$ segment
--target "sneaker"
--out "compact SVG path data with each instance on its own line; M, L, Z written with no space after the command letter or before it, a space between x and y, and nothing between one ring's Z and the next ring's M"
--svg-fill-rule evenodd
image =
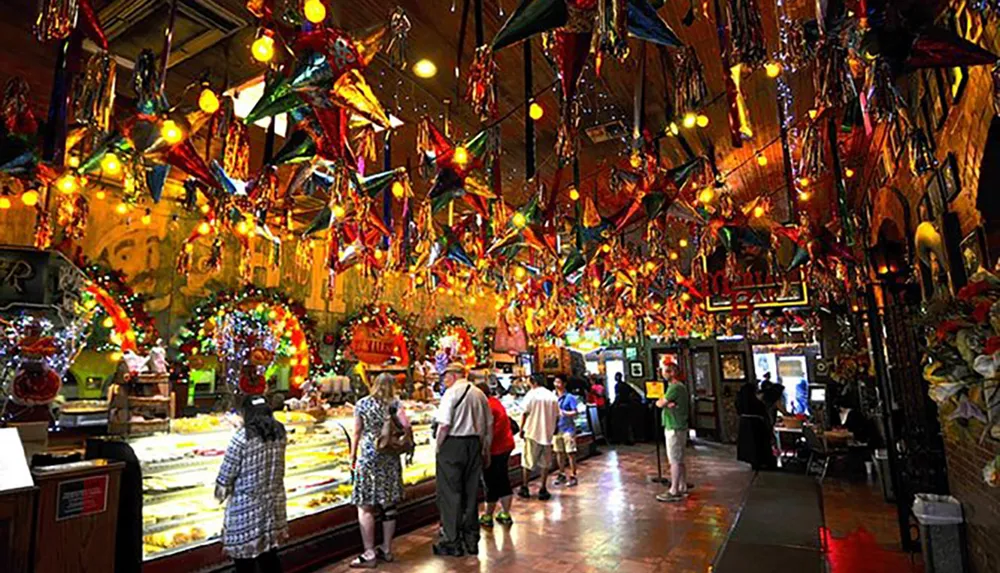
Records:
M509 526L513 524L513 520L511 515L506 512L499 512L496 517L496 522L506 526Z
M564 485L567 481L567 477L566 476L562 474L558 474L553 483L553 485L558 486Z
M683 495L677 494L672 494L667 492L656 495L656 499L661 502L678 502L684 499Z
M578 481L576 477L571 477L568 481L568 487L575 487L578 485Z
M530 492L527 486L521 486L518 491L518 496L521 498L525 499L529 499L531 496Z
M483 514L479 519L479 524L483 527L488 528L492 528L494 524L494 520L493 515L489 514Z
M539 491L538 498L539 500L544 501L551 499L551 494L545 489L543 489Z

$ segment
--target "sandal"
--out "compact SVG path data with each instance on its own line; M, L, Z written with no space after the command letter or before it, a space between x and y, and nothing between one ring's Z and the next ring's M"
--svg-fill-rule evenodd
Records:
M369 559L364 557L364 554L361 554L354 560L349 564L349 568L354 569L375 569L377 566L377 558L371 558Z
M387 563L390 563L394 561L394 555L390 552L385 552L380 546L375 548L376 560L381 560Z

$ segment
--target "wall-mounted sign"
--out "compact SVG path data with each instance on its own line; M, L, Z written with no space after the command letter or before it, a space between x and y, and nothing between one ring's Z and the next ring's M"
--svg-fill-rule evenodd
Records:
M663 397L665 392L665 386L663 382L651 381L645 382L645 394L647 399L658 399Z
M723 269L705 274L707 284L703 285L706 296L706 309L711 312L731 311L735 309L789 307L807 305L809 301L807 286L801 269L797 268L781 276L774 275L767 270L748 269L734 272Z
M109 476L105 474L86 478L61 481L57 487L57 512L56 517L57 521L105 512L107 508L107 500Z
M396 332L392 326L386 327L381 327L372 322L367 323L363 322L355 325L352 339L349 346L349 351L353 358L370 365L382 365L393 359L395 364L403 367L408 366L410 360L405 336L400 332Z
M79 300L84 287L85 275L62 255L57 252L25 248L8 247L0 249L0 309L12 306L34 306L47 305L72 311L75 303Z

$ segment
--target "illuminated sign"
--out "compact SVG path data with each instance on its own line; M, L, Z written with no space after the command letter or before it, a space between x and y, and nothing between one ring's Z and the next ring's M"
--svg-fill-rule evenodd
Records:
M706 309L711 312L731 311L740 309L786 307L807 305L809 300L805 277L799 267L781 276L776 276L769 271L748 268L741 271L731 272L724 269L706 274L706 282L704 286Z

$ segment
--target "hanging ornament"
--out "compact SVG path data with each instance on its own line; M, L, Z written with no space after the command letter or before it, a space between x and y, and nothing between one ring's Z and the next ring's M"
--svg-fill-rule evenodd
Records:
M34 28L34 33L37 40L41 42L66 39L76 25L79 7L78 0L40 0L36 22Z
M240 121L230 121L225 134L223 158L223 167L226 173L234 179L245 180L249 178L250 140L248 127Z
M916 176L922 175L931 171L937 167L937 162L930 149L926 134L919 128L913 127L907 137L908 165L911 173Z
M81 80L77 85L73 100L74 121L95 129L94 136L106 133L111 129L112 112L114 104L117 63L108 51L101 51L92 55L86 65L85 72Z
M136 108L142 113L151 114L160 109L159 76L157 69L157 62L155 54L149 49L143 49L137 57L132 77L132 88L137 100Z
M82 240L86 229L86 225L89 213L89 205L83 194L77 193L72 196L64 198L61 202L58 210L57 223L66 238L76 241Z
M822 107L832 107L851 102L858 95L847 59L847 51L841 44L838 37L827 36L821 43L816 52L813 80L817 103Z
M495 82L497 67L493 58L493 53L488 46L480 46L476 50L474 59L469 69L466 92L466 97L482 121L488 121L497 115L497 92Z
M0 110L2 114L3 124L7 134L28 138L34 136L38 129L38 125L30 105L30 90L26 81L19 77L11 77L5 85L2 104Z
M761 10L756 0L730 0L728 12L728 22L730 34L730 44L732 51L732 57L731 64L744 64L750 71L764 64L767 59L767 51L761 18Z
M890 65L886 60L880 58L872 65L867 77L867 83L865 91L867 95L867 111L876 122L891 121L898 116L900 110L906 107L906 103L894 82Z
M826 144L822 123L818 117L810 121L803 132L800 145L800 159L797 172L801 177L814 178L827 171Z
M49 212L39 203L36 207L36 221L33 242L34 248L41 250L46 250L51 247L52 235L52 231Z
M674 117L680 117L689 112L694 112L702 108L707 99L708 91L704 76L704 68L692 46L687 46L676 52L676 56L667 60L672 65L674 72L673 107Z
M993 102L994 110L997 115L1000 115L1000 60L994 66L992 72L993 98Z

